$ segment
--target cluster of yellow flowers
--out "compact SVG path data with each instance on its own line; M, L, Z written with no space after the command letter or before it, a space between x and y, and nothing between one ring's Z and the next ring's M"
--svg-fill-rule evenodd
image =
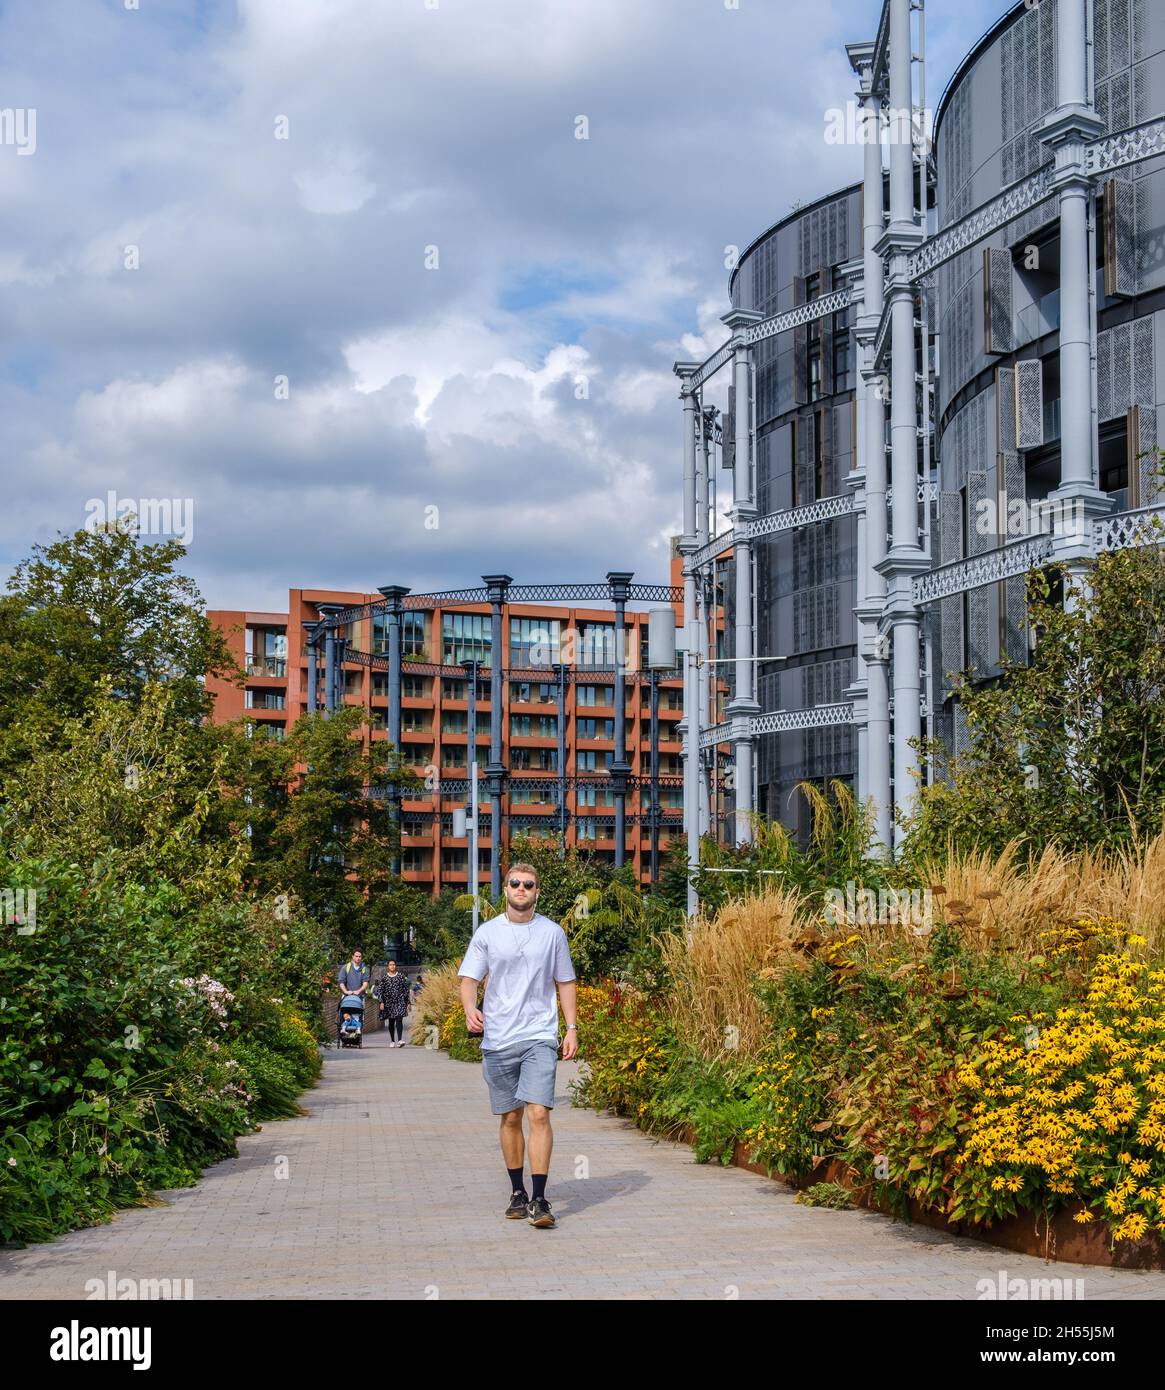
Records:
M648 1070L654 1057L662 1057L666 1055L663 1048L651 1043L649 1036L643 1036L638 1041L640 1046L645 1048L635 1066L635 1074L641 1078Z
M442 1020L439 1032L439 1047L448 1050L453 1043L458 1022L463 1016L464 1012L460 1002L454 1002L448 1008Z
M800 1103L790 1083L794 1075L793 1055L777 1048L763 1055L754 1073L756 1079L750 1089L755 1098L768 1106L772 1117L744 1131L743 1139L752 1145L754 1154L761 1155L766 1149L769 1153L782 1154L788 1150L790 1139L800 1120ZM798 1035L795 1027L788 1027L785 1036L786 1045L792 1044ZM814 1009L814 1016L831 1014L833 1010Z
M577 994L578 1016L580 1021L586 1022L594 1018L596 1014L605 1010L610 1007L611 997L608 991L603 988L579 984Z
M966 1171L1004 1169L989 1179L990 1191L1019 1192L1029 1180L1045 1183L1052 1193L1080 1198L1085 1207L1074 1218L1083 1225L1092 1219L1091 1205L1111 1219L1113 1240L1138 1238L1151 1226L1165 1234L1165 971L1151 969L1129 953L1146 942L1109 918L1083 919L1057 935L1052 954L1093 955L1083 1007L1064 1007L1047 1024L1041 1014L1011 1020L1024 1028L1022 1038L1014 1041L991 1040L958 1072L958 1081L982 1097L972 1108L972 1126L955 1164Z

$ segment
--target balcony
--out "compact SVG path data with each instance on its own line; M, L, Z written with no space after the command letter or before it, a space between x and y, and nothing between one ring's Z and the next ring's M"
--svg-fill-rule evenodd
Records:
M1014 315L1014 329L1016 346L1021 347L1049 333L1058 331L1060 324L1060 292L1058 288L1047 293L1032 303L1016 311Z
M258 690L247 689L244 693L244 708L249 711L263 712L268 711L281 711L285 709L286 697L282 691L274 691L268 688L263 688Z
M261 677L286 678L287 658L267 658L251 656L247 656L245 662L246 674Z

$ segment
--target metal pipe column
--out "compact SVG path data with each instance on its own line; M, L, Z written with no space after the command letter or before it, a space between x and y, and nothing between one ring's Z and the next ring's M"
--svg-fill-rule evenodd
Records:
M659 672L653 668L649 673L650 695L650 876L652 884L658 883L659 871L659 702Z
M316 637L318 622L304 622L303 627L307 637L307 714L315 714L318 706L317 684L318 680L318 651Z
M336 685L335 675L336 669L336 642L335 629L330 626L326 629L325 638L325 716L329 716L335 707Z
M735 816L734 844L753 842L753 739L750 729L750 719L761 712L754 694L752 587L752 544L744 536L745 526L756 517L752 477L751 432L751 350L739 337L734 350L735 446L733 477L733 523L735 531L734 695L726 711L733 725ZM721 318L736 335L762 316L749 311L733 310Z
M911 594L911 578L928 565L918 545L918 451L916 399L916 348L914 322L914 288L907 271L907 253L923 239L914 210L912 58L910 0L891 0L889 46L890 102L895 129L890 148L890 224L882 244L891 255L891 280L888 289L891 317L891 405L892 547L886 562L888 612L893 638L893 794L895 811L908 816L912 812L918 785L919 752L910 743L921 736L919 656L919 613Z
M502 609L512 577L508 575L487 575L482 577L487 586L492 607L491 648L491 731L490 760L486 770L491 800L491 894L496 900L502 893L502 831L502 794L505 770L502 760L502 726L504 674Z
M389 662L387 735L393 751L389 755L390 763L400 764L402 739L402 652L401 648L403 597L409 590L404 586L381 586L379 592L385 597L388 628ZM390 788L389 803L397 828L402 824L402 806L398 783L394 780ZM400 859L397 855L392 861L392 873L399 874L401 870Z
M615 705L614 710L615 732L615 754L610 770L614 790L615 812L615 866L620 867L625 863L625 823L626 795L630 766L626 758L625 717L625 682L628 663L626 649L625 607L633 572L608 572L607 578L615 610Z
M701 439L697 456L696 489L696 542L702 547L709 539L708 495L711 433L715 411L699 410L697 417ZM705 575L702 567L696 578L695 590L700 662L698 669L698 701L702 725L709 717L708 618ZM715 749L699 750L701 770L699 781L699 833L706 836L710 828L710 800L708 770L709 760L715 756Z
M890 849L892 831L889 690L887 657L877 631L886 595L886 581L879 569L887 552L885 391L883 379L873 371L873 343L883 308L884 268L879 244L884 233L883 167L880 136L880 100L871 92L870 61L854 61L861 77L861 95L866 131L863 179L863 319L859 339L863 344L864 429L861 438L866 508L864 591L859 597L866 650L867 718L865 797L874 799L874 848ZM873 44L866 45L872 60Z
M475 802L476 758L476 728L477 660L471 659L463 663L467 674L467 749L466 770L468 794L465 801L472 807ZM471 836L468 854L468 891L476 897L479 890L476 837Z
M699 784L699 722L697 673L694 660L698 647L695 613L695 578L691 557L696 548L696 400L687 390L687 379L700 365L694 362L675 362L673 369L680 378L683 413L683 529L677 548L683 560L684 595L683 744L683 808L688 870L686 909L689 918L699 909L695 881L699 869L699 833L698 810Z
M566 714L565 705L567 668L565 664L559 663L552 666L557 678L558 742L557 754L558 766L558 793L559 807L558 822L562 840L561 855L565 857L567 821L566 738Z

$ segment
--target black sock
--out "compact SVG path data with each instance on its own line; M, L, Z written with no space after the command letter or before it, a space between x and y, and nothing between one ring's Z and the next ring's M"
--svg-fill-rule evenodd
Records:
M515 1169L507 1169L512 1185L512 1189L514 1193L524 1192L523 1167Z
M536 1174L532 1172L531 1176L532 1184L532 1200L544 1199L548 1173Z

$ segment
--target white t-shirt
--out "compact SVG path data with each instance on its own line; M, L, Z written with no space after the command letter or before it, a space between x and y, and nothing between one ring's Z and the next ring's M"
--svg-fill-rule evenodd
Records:
M489 974L482 1009L484 1017L483 1051L499 1050L525 1041L544 1040L559 1043L556 984L576 979L566 934L560 925L537 912L530 922L511 922L505 913L481 923L472 938L457 974L479 980Z

